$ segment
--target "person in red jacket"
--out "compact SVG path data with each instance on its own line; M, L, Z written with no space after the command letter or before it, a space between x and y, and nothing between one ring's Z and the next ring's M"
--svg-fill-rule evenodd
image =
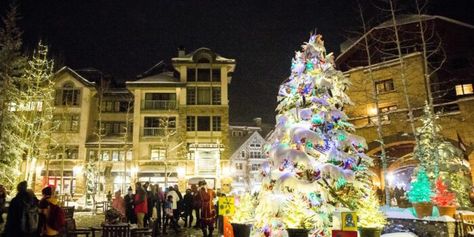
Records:
M147 200L146 193L142 186L140 182L136 182L136 192L134 201L135 207L135 211L137 218L137 224L139 228L143 228L144 226L144 217L148 210Z
M202 180L198 184L200 187L198 193L198 197L201 204L201 228L203 233L203 237L212 237L212 233L214 228L216 213L214 205L213 200L215 196L213 189L208 189L207 186L206 181Z

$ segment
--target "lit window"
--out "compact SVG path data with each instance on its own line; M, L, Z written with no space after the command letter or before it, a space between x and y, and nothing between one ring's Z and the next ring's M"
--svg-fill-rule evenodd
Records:
M219 116L213 116L212 119L212 130L215 131L221 131L221 117Z
M375 82L375 86L376 88L377 94L389 92L394 91L394 84L392 79L387 79L389 80L383 80Z
M166 152L164 148L151 148L150 155L151 160L164 160L165 158Z
M60 89L56 90L55 101L55 105L62 106L79 106L80 104L80 100L79 102L80 96L80 89L74 87L73 83L68 82L70 83L65 83L63 87Z
M471 84L464 84L460 85L455 85L456 95L465 95L472 94L474 93L473 89L473 85Z
M187 131L195 131L196 129L195 121L195 117L193 116L188 116L187 119Z

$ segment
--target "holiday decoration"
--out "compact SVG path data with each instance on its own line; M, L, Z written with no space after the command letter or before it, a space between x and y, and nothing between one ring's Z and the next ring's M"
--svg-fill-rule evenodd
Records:
M387 222L386 218L383 213L379 209L379 201L374 191L370 190L366 198L362 200L357 212L358 216L359 224L358 222L359 228L360 236L380 236L382 230L384 226Z
M445 141L440 133L441 128L437 123L438 116L434 114L428 105L426 104L424 108L424 114L421 120L423 125L417 128L417 136L420 138L414 150L414 155L420 162L420 166L425 170L430 181L434 183L439 176L446 177L446 181L456 196L456 201L460 206L465 207L470 206L469 195L471 185L470 170L468 162L464 160L462 151L448 141Z
M438 206L439 212L440 212L440 216L444 215L453 216L455 212L456 208L455 205L455 199L456 197L454 193L450 192L449 192L447 187L444 183L441 178L437 178L435 186L436 186L436 192L432 199L433 203Z
M342 111L343 105L352 104L345 91L349 85L348 79L343 76L342 72L335 70L331 54L326 54L322 35L311 35L309 41L302 46L302 51L297 51L292 61L291 74L287 80L281 84L278 95L278 102L275 130L269 135L264 151L271 160L262 171L263 179L263 189L258 198L258 205L256 209L256 226L262 234L275 221L284 224L286 228L306 228L314 235L330 236L331 217L337 205L356 210L364 196L365 190L370 189L371 173L367 167L372 165L372 159L364 154L367 144L363 138L353 134L354 126L348 122L348 116Z
M236 202L234 215L230 217L232 223L248 223L253 221L255 217L255 208L254 201L251 195L247 193L243 195L238 199L238 203Z
M408 193L408 198L411 203L413 203L415 209L418 217L421 218L425 216L431 216L432 210L431 198L432 194L431 187L428 177L426 173L423 169L420 169L417 174L417 179L411 183L411 189Z
M385 217L383 213L379 210L380 206L379 205L379 201L374 191L370 190L366 197L362 200L357 213L360 227L369 228L377 228L382 229L387 222Z

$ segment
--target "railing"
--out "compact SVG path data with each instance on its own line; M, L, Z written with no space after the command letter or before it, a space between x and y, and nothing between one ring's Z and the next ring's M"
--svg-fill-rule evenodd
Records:
M145 110L173 110L177 109L177 104L176 100L143 100L142 103L142 109Z
M153 137L158 136L173 135L175 132L176 134L176 128L166 128L148 127L144 127L143 130L143 136Z

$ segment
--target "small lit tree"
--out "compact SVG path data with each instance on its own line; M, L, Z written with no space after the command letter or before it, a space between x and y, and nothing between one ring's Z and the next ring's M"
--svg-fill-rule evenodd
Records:
M358 218L359 222L359 226L367 228L375 228L379 229L383 228L386 223L387 223L385 215L379 210L379 201L374 191L372 189L368 194L366 198L360 200L360 205L357 211Z
M443 182L441 178L438 178L435 185L436 187L436 192L432 199L434 204L438 206L451 206L455 205L455 198L456 198L454 193L448 191L447 185Z
M420 169L417 174L417 179L413 182L412 182L410 191L408 193L408 198L411 203L419 203L430 202L432 194L431 187L428 177L426 173L423 169Z

